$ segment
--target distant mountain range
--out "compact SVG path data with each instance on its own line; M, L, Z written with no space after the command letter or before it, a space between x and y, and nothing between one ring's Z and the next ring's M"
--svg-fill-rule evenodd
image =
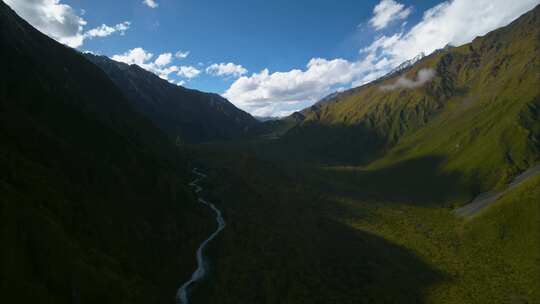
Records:
M189 89L173 84L138 66L117 62L104 56L98 56L87 53L83 55L103 70L124 94L138 112L147 117L173 140L186 143L192 143L216 140L224 140L242 137L258 124L257 120L247 113L237 108L226 99L217 94L207 93Z

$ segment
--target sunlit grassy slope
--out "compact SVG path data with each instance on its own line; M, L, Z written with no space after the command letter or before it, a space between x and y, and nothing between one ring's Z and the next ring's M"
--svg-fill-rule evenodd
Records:
M427 288L425 302L432 303L538 303L540 296L538 285L540 281L540 241L540 176L532 180L508 193L497 203L470 220L460 220L447 210L440 208L430 208L414 205L375 204L340 198L338 202L350 207L347 222L357 229L374 233L389 241L414 251L422 260L435 269L446 275L446 279ZM362 217L367 213L371 214L369 218Z
M482 190L507 183L517 172L527 168L539 159L540 135L540 38L540 9L538 7L508 26L476 39L472 43L456 48L448 48L432 54L405 71L339 95L332 100L304 112L306 117L302 124L293 129L284 137L283 141L309 154L317 155L316 162L344 164L366 164L377 159L370 167L381 167L412 159L431 157L441 157L441 172L459 171L463 183L471 185ZM437 75L425 85L413 89L403 88L388 91L382 87L396 82L399 77L415 78L421 69L433 69Z

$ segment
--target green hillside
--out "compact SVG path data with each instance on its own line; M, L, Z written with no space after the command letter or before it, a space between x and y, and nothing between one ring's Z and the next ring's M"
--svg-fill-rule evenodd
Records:
M288 145L299 143L297 147L307 154L317 154L317 162L345 164L364 164L376 160L370 167L381 167L412 159L436 157L441 159L441 171L446 172L459 172L465 184L473 185L484 190L509 182L512 176L534 164L540 157L540 126L538 119L540 104L540 11L538 7L508 26L476 39L471 43L457 48L447 48L424 58L408 69L377 81L341 94L320 106L305 110L306 118L300 125L292 129L283 140ZM421 69L435 71L435 77L420 87L385 90L385 86L395 84L401 76L413 80Z

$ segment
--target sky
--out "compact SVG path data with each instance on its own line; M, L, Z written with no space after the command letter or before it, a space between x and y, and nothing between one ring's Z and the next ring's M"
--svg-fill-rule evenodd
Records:
M81 51L108 56L115 60L138 65L177 85L223 95L238 107L256 116L284 116L309 106L329 94L364 84L386 74L401 63L420 54L428 54L447 45L459 46L495 29L506 25L539 4L540 0L425 0L421 1L399 0L343 0L339 1L321 0L211 0L3 0L33 26L58 41Z

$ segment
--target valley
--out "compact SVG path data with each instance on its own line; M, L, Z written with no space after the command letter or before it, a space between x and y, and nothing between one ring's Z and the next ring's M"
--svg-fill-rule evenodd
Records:
M309 84L344 75L327 75L321 64L330 62L341 67L357 66L345 60L312 59L305 70L292 70L295 80L272 82L286 73L248 73L244 67L228 63L195 62L193 67L171 65L173 53L164 53L149 63L150 53L128 63L66 46L37 29L3 1L0 5L0 239L0 294L9 303L83 304L88 303L346 304L379 303L540 303L540 44L540 4L512 21L458 46L450 45L412 58L365 83L344 88L288 116L259 115L259 120L237 106L254 107L257 103L232 89L246 89L262 105L271 105L272 94L283 95L284 105L294 104L286 93L305 77ZM202 73L226 78L234 84L221 95L187 88L168 77L183 75L189 83ZM100 31L84 32L81 39L96 39L123 30L129 23L121 27L102 26ZM177 51L175 61L185 61L190 51ZM434 8L442 9L462 2L452 1ZM157 2L143 2L150 9L159 9ZM242 101L233 103L223 96L236 96ZM306 76L311 68L325 73ZM430 10L421 18L434 18ZM156 23L147 30L158 32ZM86 25L79 20L78 32ZM386 5L400 3L385 0Z
M533 303L540 301L537 286L540 275L539 259L540 178L536 175L539 153L538 115L540 86L538 30L529 31L529 26L540 21L537 9L505 28L475 39L472 44L439 51L384 79L331 97L322 103L278 122L267 122L263 138L192 147L190 156L201 161L209 173L209 191L232 224L209 250L214 266L209 277L193 295L196 302L245 303ZM434 68L438 76L421 88L381 92L379 88L405 75L413 75L422 68ZM489 205L474 210L474 218L455 216L479 195L489 191L505 194L489 198ZM504 73L498 68L500 56L514 61ZM499 45L507 39L513 40L510 44Z

